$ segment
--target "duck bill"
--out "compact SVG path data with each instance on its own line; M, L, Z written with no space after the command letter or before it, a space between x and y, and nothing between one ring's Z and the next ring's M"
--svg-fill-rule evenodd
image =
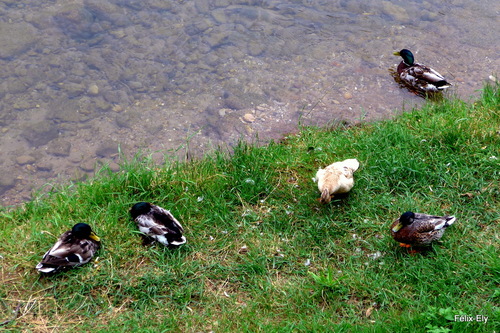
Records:
M92 231L89 237L93 240L99 242L100 240L100 238L93 232Z
M397 232L402 228L403 224L399 222L397 222L399 223L395 225L392 229L393 232Z
M397 52L393 52L393 55L398 56L400 56L400 52L399 51Z

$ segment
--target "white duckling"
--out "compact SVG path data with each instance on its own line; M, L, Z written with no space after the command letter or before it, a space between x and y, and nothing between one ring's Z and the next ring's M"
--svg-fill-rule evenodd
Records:
M320 203L329 203L333 195L336 194L347 193L352 189L354 182L353 174L359 167L359 163L357 159L347 159L340 162L336 162L328 166L323 169L319 169L316 174L316 179L318 184L318 188L321 193Z

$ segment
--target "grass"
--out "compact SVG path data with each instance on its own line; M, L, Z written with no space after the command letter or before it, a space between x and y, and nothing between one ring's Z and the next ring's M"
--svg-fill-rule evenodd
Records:
M123 163L121 172L113 173L104 168L92 181L61 187L17 208L3 208L0 212L0 289L3 329L15 331L77 331L207 332L492 332L500 330L499 184L500 174L500 134L499 87L486 86L479 101L469 104L456 99L427 104L422 109L404 113L393 120L350 126L333 126L327 129L305 127L281 141L260 147L239 143L231 155L218 151L202 159L184 163L167 162L164 166L156 166L146 158ZM52 277L41 277L33 268L57 236L77 222L88 222L103 241L103 247L90 264ZM389 224L405 210L437 214L455 214L458 220L429 252L413 255L399 247L389 234ZM157 245L144 247L133 222L129 219L128 210L137 201L150 201L171 210L185 227L188 244L175 251ZM362 165L355 175L356 184L349 195L324 206L318 202L319 192L311 179L318 168L334 161L356 157ZM488 322L455 322L455 315L488 316Z

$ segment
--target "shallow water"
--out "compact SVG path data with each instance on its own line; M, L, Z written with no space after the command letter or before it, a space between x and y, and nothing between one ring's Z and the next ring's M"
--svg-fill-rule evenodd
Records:
M389 73L401 61L391 53L404 48L412 49L418 62L431 65L455 85L448 92L467 100L478 93L484 82L499 71L500 2L492 0L483 0L476 3L464 0L428 1L305 0L301 1L245 0L237 1L215 0L176 1L154 0L5 0L0 2L0 130L1 134L0 191L3 205L14 205L30 199L31 192L44 184L83 179L92 174L96 165L105 163L117 171L120 157L118 147L126 157L141 151L152 152L154 160L161 161L163 154L181 157L200 155L220 145L232 145L240 138L264 142L295 130L298 123L326 125L341 121L354 122L392 117L394 111L422 104L423 99L400 87Z

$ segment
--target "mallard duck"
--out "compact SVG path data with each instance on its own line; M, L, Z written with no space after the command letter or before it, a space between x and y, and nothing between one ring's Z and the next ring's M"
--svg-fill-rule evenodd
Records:
M138 202L131 208L130 212L132 219L136 222L139 229L145 236L161 243L167 246L179 246L186 243L186 238L181 234L185 231L182 226L176 218L167 210L151 203L143 202Z
M403 48L401 51L392 53L395 55L403 57L403 59L396 69L402 81L422 92L438 92L446 89L452 85L445 80L443 76L431 68L414 62L414 57L411 51Z
M456 219L455 216L435 216L408 211L402 214L391 226L391 232L394 239L402 244L399 244L404 247L419 246L428 246L431 242L439 240L443 235L446 228L454 223Z
M40 262L36 265L36 269L42 273L54 273L66 268L70 268L85 264L90 261L96 252L100 247L100 238L94 233L89 225L85 223L78 223L73 226L71 230L62 234L52 248L47 251Z
M336 194L346 193L350 191L354 184L353 174L359 167L359 163L357 159L347 159L340 162L336 162L328 166L323 169L319 169L316 174L316 179L318 184L318 188L321 193L320 203L329 203L333 195Z

